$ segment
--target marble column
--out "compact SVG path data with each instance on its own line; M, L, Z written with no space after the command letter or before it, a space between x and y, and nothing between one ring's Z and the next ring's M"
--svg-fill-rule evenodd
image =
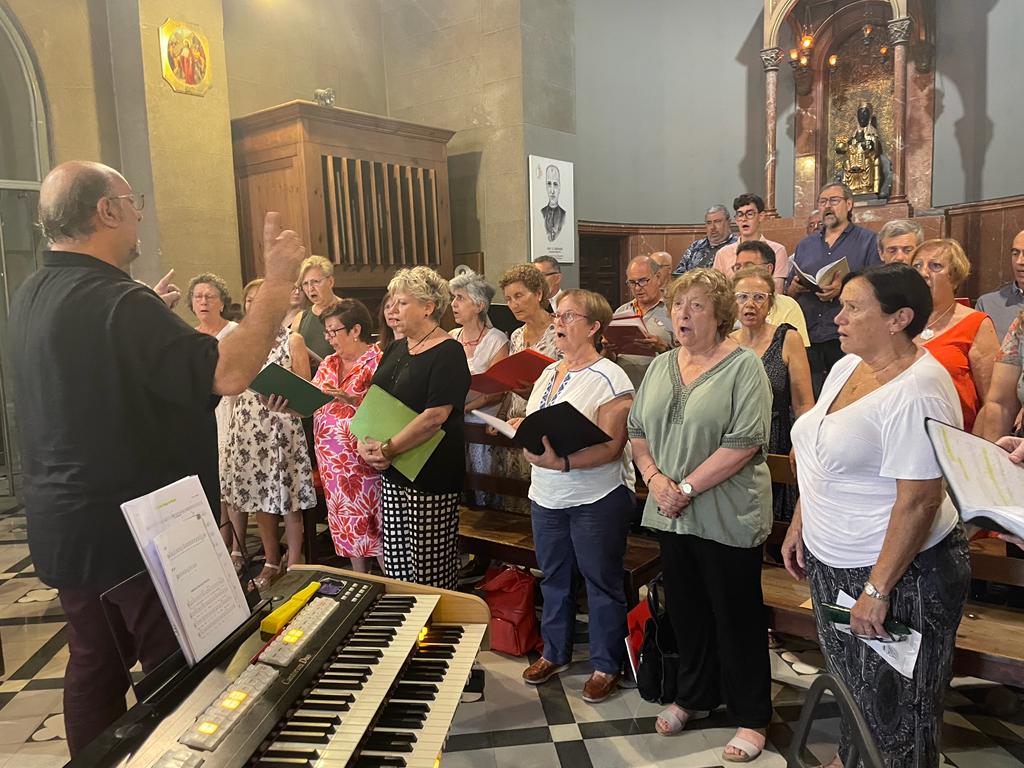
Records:
M765 212L768 218L778 218L776 205L777 119L777 89L778 71L784 57L783 49L777 47L762 50L760 54L765 73L766 141L765 174Z
M907 49L910 38L912 23L911 18L899 18L889 22L888 27L893 54L894 70L893 114L894 135L889 143L893 177L889 201L902 203L906 201L906 160L905 141L907 114Z

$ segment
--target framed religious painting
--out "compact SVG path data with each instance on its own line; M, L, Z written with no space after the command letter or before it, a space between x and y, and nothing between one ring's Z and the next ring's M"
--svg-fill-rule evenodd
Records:
M194 25L169 18L159 27L159 36L163 78L175 92L203 96L211 85L210 67L210 52L208 39L199 28Z
M543 256L551 256L561 263L575 263L576 233L574 209L573 162L530 155L528 159L529 165L529 199L531 244L530 257L532 262Z

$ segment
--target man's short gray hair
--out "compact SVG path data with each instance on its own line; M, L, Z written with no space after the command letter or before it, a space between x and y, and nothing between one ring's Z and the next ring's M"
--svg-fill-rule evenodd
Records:
M553 257L545 255L537 258L533 263L541 263L546 264L560 274L562 272L559 262Z
M639 255L632 258L627 266L636 263L641 264L646 263L650 270L652 276L656 275L662 266L661 264L654 259L652 255L648 254L644 255Z
M730 213L728 207L723 204L719 203L711 206L706 210L705 214L705 218L709 215L717 212L721 212L725 215L726 219L731 219Z
M484 314L488 311L491 301L497 290L492 286L480 275L474 272L468 272L457 276L449 281L449 286L453 295L458 291L463 291L478 308L480 314Z
M885 223L878 233L877 237L879 250L882 248L882 244L885 239L907 235L913 235L916 240L916 245L921 245L924 241L924 232L922 226L918 223L912 220L906 219L894 219Z
M69 176L68 182L63 186L59 180L55 180L57 187L51 194L41 195L38 211L40 229L44 237L51 243L67 240L76 240L89 235L95 231L94 217L99 201L110 194L112 177L109 169L97 163L81 163Z

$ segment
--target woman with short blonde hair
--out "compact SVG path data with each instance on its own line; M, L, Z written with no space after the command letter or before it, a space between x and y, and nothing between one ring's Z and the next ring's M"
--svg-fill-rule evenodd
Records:
M334 264L324 256L312 255L304 260L300 266L298 284L311 304L310 309L300 310L295 314L291 329L302 336L308 350L312 351L313 373L321 360L335 351L326 341L323 317L326 312L337 304L340 299L335 294Z
M910 264L924 279L931 291L933 307L927 324L915 340L917 345L929 351L948 371L956 388L966 430L972 431L987 396L993 377L993 370L999 343L992 320L984 313L959 303L955 297L958 288L970 273L970 262L959 243L952 239L934 239L923 242L912 254Z
M451 299L447 281L427 266L399 270L387 286L397 318L396 329L405 335L386 349L371 382L419 414L392 438L382 442L368 437L357 444L358 452L365 462L382 473L381 494L385 574L392 578L448 589L456 589L458 569L458 507L465 475L463 410L471 379L463 347L440 328L439 320ZM434 438L443 429L443 435L418 474L411 479L391 465L394 458Z

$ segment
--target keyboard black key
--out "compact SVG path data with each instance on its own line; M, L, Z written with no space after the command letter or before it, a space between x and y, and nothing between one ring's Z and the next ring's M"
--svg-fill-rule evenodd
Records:
M286 729L278 733L274 739L275 743L286 743L290 742L311 743L320 743L325 744L329 742L329 737L325 734L299 730Z
M406 761L403 757L399 756L369 755L360 755L353 764L354 768L403 768L407 765Z
M299 747L289 748L270 746L261 757L264 758L282 758L303 759L311 761L315 761L319 757L319 753L316 749Z
M368 737L364 745L364 749L371 751L396 752L412 752L416 738L415 734L402 732L374 731Z

